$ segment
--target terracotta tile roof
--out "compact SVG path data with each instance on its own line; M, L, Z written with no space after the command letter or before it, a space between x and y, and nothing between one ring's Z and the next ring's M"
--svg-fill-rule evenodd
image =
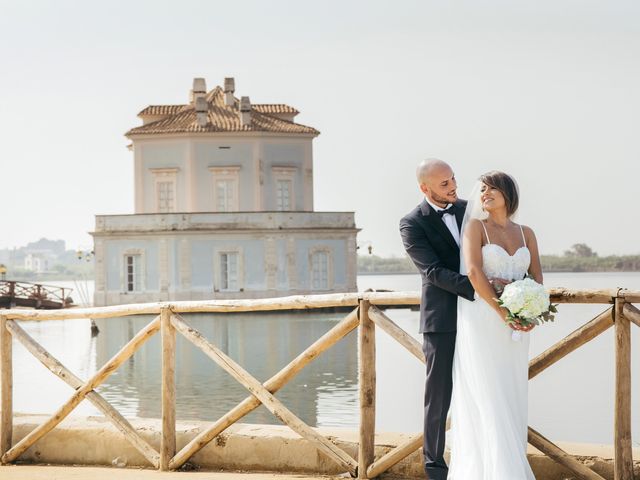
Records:
M255 110L261 113L272 114L298 114L299 112L298 110L292 107L285 104L257 104L253 106Z
M141 111L137 116L154 115L172 115L187 107L187 105L150 105Z
M310 127L276 117L275 114L282 113L297 113L296 109L283 104L257 104L252 106L250 125L241 126L238 109L240 101L236 98L233 106L225 106L223 90L218 86L208 93L205 98L208 104L208 117L209 121L205 127L199 126L196 120L197 116L193 105L152 105L142 110L138 116L151 115L166 115L166 117L129 130L125 135L151 134L190 133L221 132L265 132L319 135L319 131Z

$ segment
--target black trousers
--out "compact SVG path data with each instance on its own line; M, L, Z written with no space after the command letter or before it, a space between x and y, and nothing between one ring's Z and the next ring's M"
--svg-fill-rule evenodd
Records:
M430 480L443 480L447 478L448 468L444 459L446 423L447 414L450 406L452 393L452 371L456 332L445 332L441 333L423 333L423 350L426 362L426 377L424 401L424 442L423 449L425 464L425 472Z

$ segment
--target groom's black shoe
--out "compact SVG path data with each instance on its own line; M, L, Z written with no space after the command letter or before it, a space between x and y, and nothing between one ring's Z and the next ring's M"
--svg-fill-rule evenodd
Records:
M448 469L447 465L443 462L442 463L438 462L434 462L425 464L425 471L427 475L429 480L446 480L448 473Z

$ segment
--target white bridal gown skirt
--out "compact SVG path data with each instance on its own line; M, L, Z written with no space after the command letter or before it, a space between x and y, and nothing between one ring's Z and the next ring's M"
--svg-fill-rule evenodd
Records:
M524 480L535 479L526 457L528 404L528 359L529 333L521 333L521 341L513 341L512 332L486 302L479 298L472 302L458 298L458 323L453 368L453 395L451 409L452 428L450 434L451 457L448 480Z

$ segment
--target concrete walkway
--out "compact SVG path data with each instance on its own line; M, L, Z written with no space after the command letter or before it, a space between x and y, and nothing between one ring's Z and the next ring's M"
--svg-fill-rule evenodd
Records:
M56 466L10 465L8 466L0 466L0 479L5 480L325 480L343 478L339 477L265 473L223 472L161 472L153 470L126 468L92 467L74 466Z

